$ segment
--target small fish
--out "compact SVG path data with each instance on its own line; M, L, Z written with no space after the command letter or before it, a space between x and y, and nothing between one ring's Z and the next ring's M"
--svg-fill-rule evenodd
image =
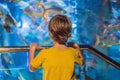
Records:
M48 11L52 14L51 15L54 13L55 14L54 12L58 13L56 14L61 14L66 13L66 11L60 7L56 6L52 6L51 8L45 9L45 12Z
M34 10L28 7L24 10L24 13L31 17L32 18L38 18L44 15L43 14L43 13L38 11L34 11Z
M118 24L113 25L115 24L108 26L108 27L104 29L102 36L104 38L105 38L111 34L112 33L116 33L114 32L120 31L120 23L116 23ZM117 36L119 35L114 34Z
M116 36L113 33L111 37L112 39L114 39L114 40L111 40L109 38L107 39L107 38L101 38L97 34L95 34L96 42L94 43L94 45L96 47L97 45L102 44L102 46L106 46L109 47L113 45L120 45L119 40L115 40L116 39ZM114 38L115 38L115 39Z
M97 34L93 35L95 36L96 40L94 44L94 48L95 47L100 43L100 39L98 35Z
M40 3L37 7L36 5L36 9L38 9L38 10L41 9L41 13L40 11L35 11L34 12L35 8L32 8L32 6L27 7L24 9L24 13L28 15L32 18L38 18L43 16L44 20L47 21L48 21L47 18L47 16L53 15L66 13L66 11L57 5L56 7L56 4L52 5L48 5L50 6L46 8L45 6L47 5L43 3Z
M18 78L20 80L26 80L22 75L20 72Z
M12 60L10 56L10 54L9 56L6 52L6 54L1 54L1 60L2 58L1 62L2 60L2 66L7 70L4 70L5 74L10 75L11 75L11 71L9 69L9 65L14 63L12 61Z
M117 24L112 26L111 26L107 28L108 31L112 30L116 31L120 31L120 23Z
M16 24L13 18L13 17L8 14L6 14L5 17L5 23L10 26L16 26Z
M16 26L16 21L11 14L7 6L3 4L0 3L0 14L1 12L0 17L2 21L2 28L6 30L7 32L11 33L12 31L11 26Z
M11 26L16 26L16 24L12 17L8 14L6 14L4 18L3 16L2 23L2 28L6 30L7 32L12 33L13 32L11 28Z
M1 56L2 60L9 64L13 64L12 59L9 54L5 53L7 54L1 54Z
M67 12L65 10L58 5L55 4L48 7L49 8L44 8L46 7L42 4L42 7L44 11L43 18L44 16L45 21L48 21L47 16L54 16L58 14L65 14Z
M118 42L109 41L105 40L102 40L102 45L105 46L109 47L113 45L118 45L119 47L120 43Z
M10 70L4 70L4 73L10 76L11 74Z

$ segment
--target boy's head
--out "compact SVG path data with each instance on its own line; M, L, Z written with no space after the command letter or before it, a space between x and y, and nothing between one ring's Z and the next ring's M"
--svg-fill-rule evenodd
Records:
M60 44L65 44L68 39L71 35L71 32L72 26L71 22L68 17L67 17L63 15L58 15L54 16L50 21L49 24L49 28L50 34L52 39Z

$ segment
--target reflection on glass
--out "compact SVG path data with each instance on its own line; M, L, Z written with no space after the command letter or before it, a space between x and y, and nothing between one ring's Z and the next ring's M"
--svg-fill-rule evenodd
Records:
M86 64L85 62L86 68L85 67L86 71L86 75L87 75L93 79L94 80L119 80L120 78L119 73L120 75L120 70L117 69L106 62L98 57L87 51L85 51L86 59ZM113 77L114 76L116 77Z

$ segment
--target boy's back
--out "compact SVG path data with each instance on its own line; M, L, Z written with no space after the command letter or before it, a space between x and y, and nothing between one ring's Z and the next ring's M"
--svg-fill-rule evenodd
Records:
M62 50L52 47L51 48L45 49L40 52L31 63L32 66L36 68L42 67L43 69L43 80L73 80L74 64L77 63L80 65L82 65L82 61L81 61L78 53L77 50L73 49L74 48L69 47L66 49Z
M72 24L70 20L67 16L61 15L57 15L55 16L50 20L48 29L49 29L50 36L53 42L53 47L46 49L42 50L35 58L34 54L36 50L36 49L41 48L41 47L36 44L31 44L30 47L30 59L29 64L30 62L30 70L33 71L34 71L41 67L43 68L43 80L73 80L74 66L75 63L78 63L81 67L83 59L80 51L79 45L72 45L78 50L72 49L74 48L68 47L67 48L66 43L68 39L71 35Z

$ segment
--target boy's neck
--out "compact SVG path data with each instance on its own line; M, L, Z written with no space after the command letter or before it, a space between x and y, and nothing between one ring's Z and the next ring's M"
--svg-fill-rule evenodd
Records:
M53 47L58 49L62 49L63 50L69 48L64 44L59 44L58 42L54 42L54 43Z

